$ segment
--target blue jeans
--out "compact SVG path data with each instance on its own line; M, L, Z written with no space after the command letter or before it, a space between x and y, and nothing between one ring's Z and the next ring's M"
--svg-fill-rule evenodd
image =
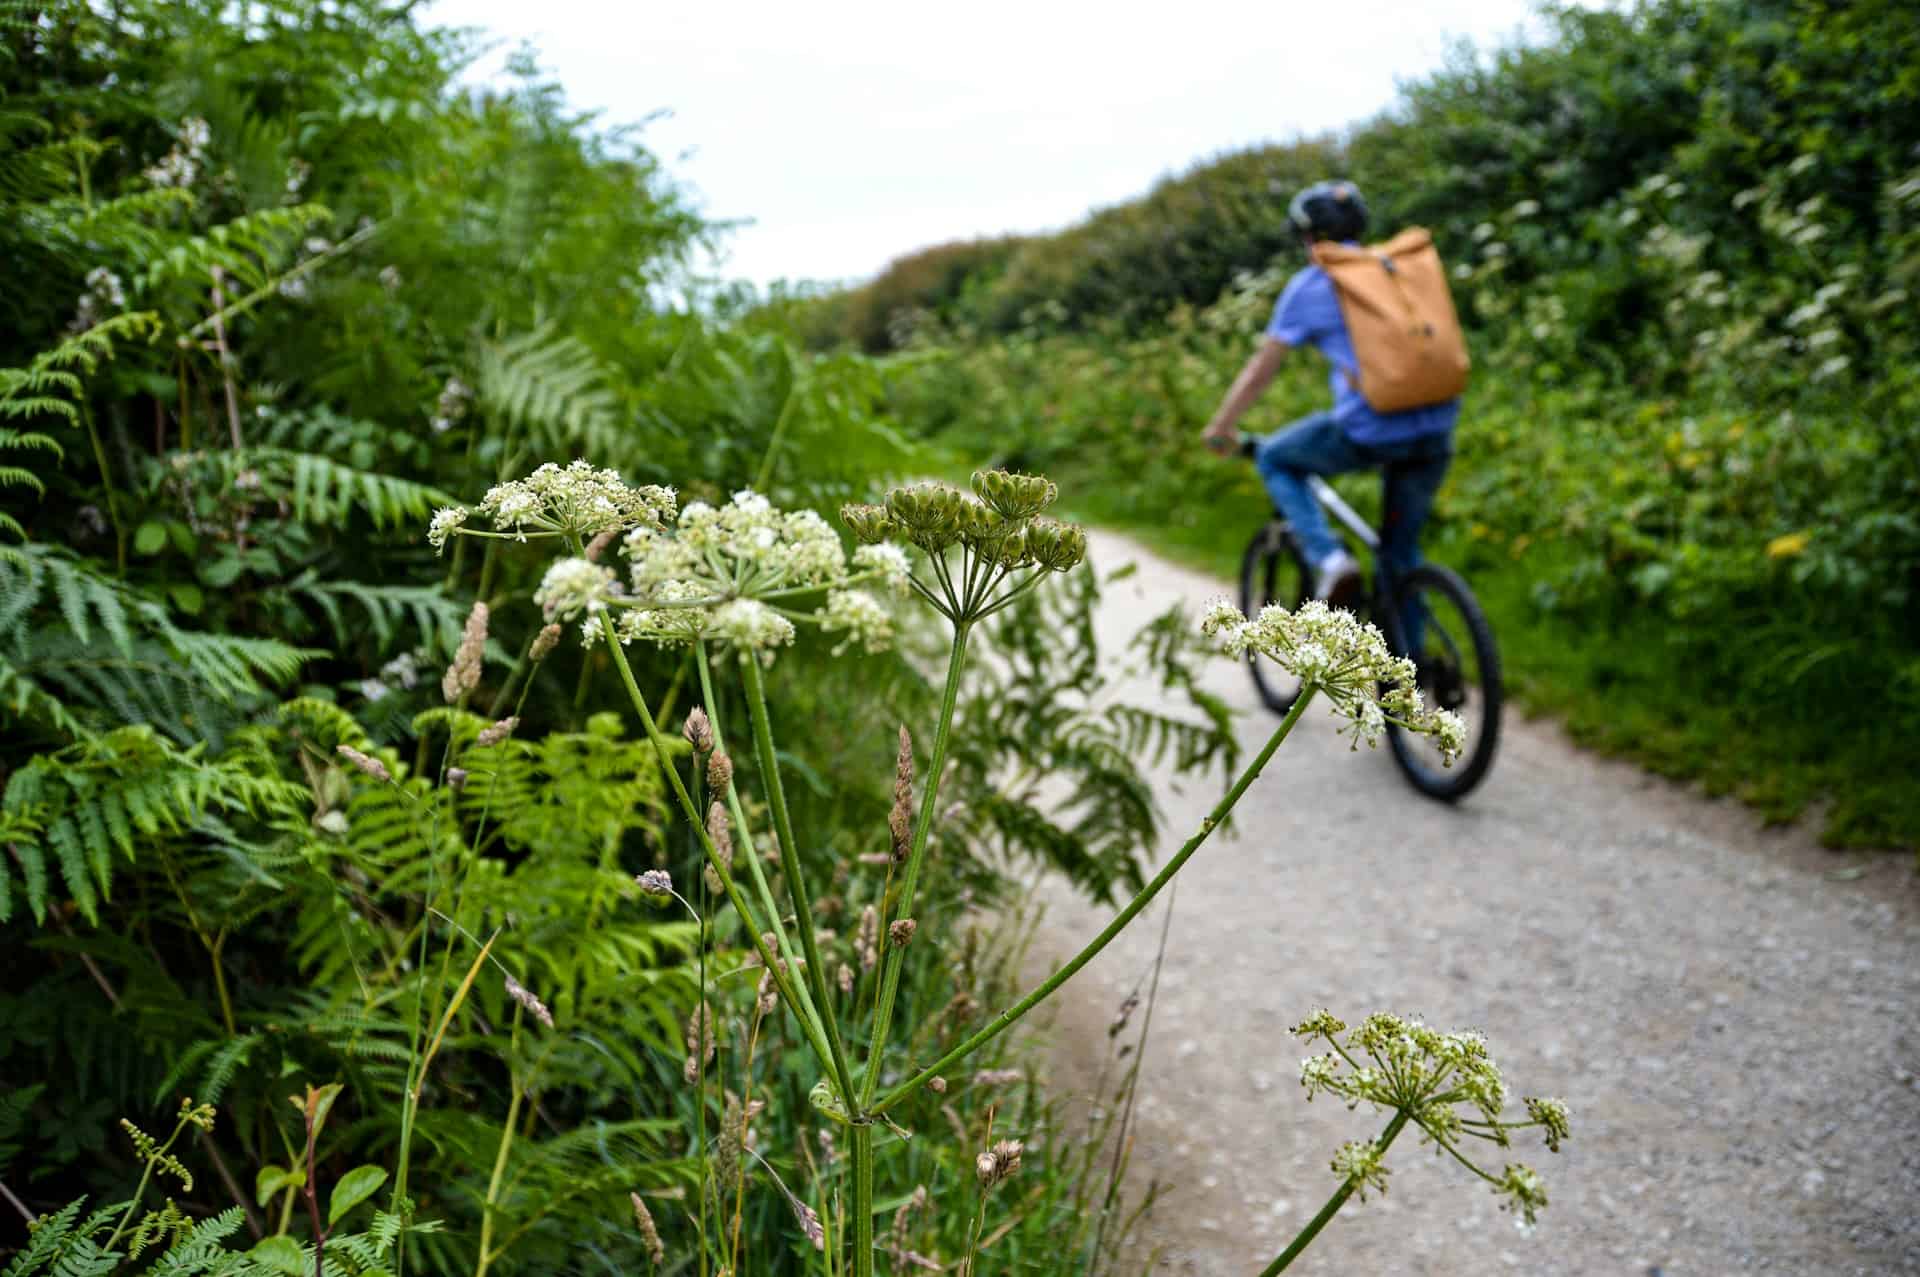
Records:
M1310 565L1316 566L1342 547L1306 483L1307 475L1331 476L1357 470L1381 468L1383 473L1383 522L1379 555L1389 574L1398 577L1420 563L1419 536L1452 457L1451 432L1391 444L1365 445L1350 440L1328 411L1304 418L1257 443L1253 459L1277 510L1287 519ZM1403 618L1409 622L1409 643L1416 652L1419 646L1419 618Z

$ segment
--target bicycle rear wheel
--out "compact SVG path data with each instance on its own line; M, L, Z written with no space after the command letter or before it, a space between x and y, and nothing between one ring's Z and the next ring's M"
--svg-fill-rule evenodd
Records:
M1430 737L1400 729L1390 723L1387 731L1393 755L1411 783L1426 795L1454 802L1482 783L1493 761L1498 742L1503 696L1500 662L1492 631L1478 603L1461 577L1437 564L1423 564L1399 581L1392 630L1396 649L1415 661L1420 689L1429 707L1452 710L1463 718L1467 728L1466 753L1448 768Z
M1242 610L1250 619L1269 603L1293 610L1309 595L1308 566L1283 520L1275 518L1258 530L1244 552L1240 577ZM1277 715L1288 712L1301 693L1301 683L1271 661L1250 652L1247 657L1249 671L1262 702Z

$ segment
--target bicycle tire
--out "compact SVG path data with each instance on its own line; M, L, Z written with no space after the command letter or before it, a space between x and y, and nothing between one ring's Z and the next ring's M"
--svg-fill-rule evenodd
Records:
M1436 564L1421 564L1397 583L1391 629L1395 651L1407 655L1402 620L1410 604L1419 604L1429 595L1443 599L1457 616L1452 626L1428 620L1435 633L1424 641L1426 663L1422 671L1422 689L1433 708L1458 708L1447 701L1457 694L1463 706L1470 691L1478 693L1477 722L1470 719L1466 754L1449 768L1442 765L1423 737L1388 724L1389 744L1397 763L1411 784L1424 794L1446 802L1456 801L1475 789L1486 777L1497 751L1504 694L1498 648L1484 613L1465 581L1451 570ZM1429 690L1429 678L1441 689L1438 695ZM1432 651L1434 637L1446 651Z
M1285 522L1277 518L1268 522L1254 535L1243 554L1240 577L1240 606L1250 619L1267 605L1276 603L1292 611L1307 597L1309 578L1307 564ZM1278 715L1286 715L1300 695L1301 685L1269 660L1250 652L1245 660L1262 704Z

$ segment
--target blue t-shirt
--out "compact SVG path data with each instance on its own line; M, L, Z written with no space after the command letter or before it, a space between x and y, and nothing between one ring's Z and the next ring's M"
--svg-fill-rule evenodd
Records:
M1293 276L1279 298L1265 335L1292 347L1312 346L1321 352L1331 365L1330 384L1334 399L1333 418L1350 440L1363 445L1393 444L1452 430L1459 419L1459 399L1421 408L1385 414L1374 411L1357 389L1357 359L1332 280L1319 265L1308 265Z

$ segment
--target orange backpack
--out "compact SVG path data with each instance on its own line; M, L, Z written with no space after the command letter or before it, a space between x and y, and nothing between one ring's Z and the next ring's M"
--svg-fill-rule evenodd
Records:
M1458 397L1466 387L1470 362L1443 266L1427 229L1409 228L1382 244L1357 249L1324 240L1313 245L1312 256L1333 281L1358 361L1358 391L1376 412L1391 413L1433 405Z

